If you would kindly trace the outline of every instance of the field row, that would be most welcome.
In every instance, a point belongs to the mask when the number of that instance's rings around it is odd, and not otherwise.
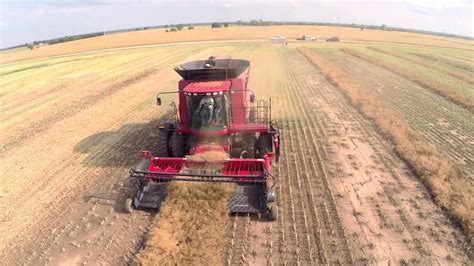
[[[2,158],[4,179],[0,181],[2,201],[0,254],[7,264],[20,256],[25,263],[38,264],[63,262],[74,263],[97,261],[114,264],[132,257],[140,247],[150,219],[145,211],[132,216],[122,213],[124,199],[133,191],[133,185],[127,175],[129,167],[135,163],[141,151],[153,147],[158,125],[164,117],[164,109],[156,110],[153,99],[158,90],[168,90],[175,87],[178,79],[171,66],[184,58],[203,57],[208,55],[207,49],[174,51],[149,51],[147,57],[129,62],[116,67],[117,75],[104,71],[104,75],[86,75],[76,78],[57,77],[66,81],[67,86],[60,87],[52,99],[47,92],[48,88],[42,84],[41,73],[29,75],[19,72],[11,75],[22,75],[21,79],[32,87],[27,91],[18,90],[17,94],[32,100],[22,101],[9,109],[13,115],[5,119]],[[11,91],[3,97],[13,97],[15,82],[9,84]],[[76,67],[80,69],[82,64],[70,65],[68,71],[74,72]],[[94,62],[98,67],[102,69],[104,62]],[[11,76],[12,80],[21,78]],[[14,136],[26,136],[19,139]],[[12,142],[16,145],[5,145]]]
[[[364,88],[370,93],[375,93],[380,99],[394,110],[404,116],[412,128],[423,133],[423,134],[432,144],[436,146],[460,167],[465,173],[470,180],[474,180],[474,156],[472,152],[474,149],[474,126],[471,112],[445,99],[434,93],[398,76],[398,75],[354,57],[348,57],[347,55],[337,52],[327,52],[322,55],[335,63],[336,62],[341,69],[350,74],[359,82],[365,85]]]
[[[92,262],[115,264],[133,261],[143,244],[155,213],[140,211],[131,215],[123,213],[123,201],[134,192],[134,184],[128,176],[128,168],[135,163],[142,149],[154,149],[157,126],[168,117],[167,104],[157,110],[153,101],[157,92],[175,89],[179,77],[171,68],[183,61],[206,58],[210,55],[249,59],[252,63],[250,84],[259,99],[272,97],[274,118],[282,122],[282,158],[274,167],[277,179],[279,218],[276,222],[267,222],[264,217],[247,215],[229,217],[226,224],[225,246],[221,257],[224,264],[335,264],[412,262],[466,262],[463,237],[434,203],[425,189],[408,168],[393,152],[392,148],[325,77],[293,47],[284,48],[279,45],[246,43],[233,45],[154,48],[110,52],[18,63],[0,69],[5,78],[1,80],[0,102],[4,108],[2,114],[2,177],[0,184],[0,235],[0,255],[6,263],[45,264],[75,264]],[[460,133],[469,136],[469,123],[460,116],[459,123],[451,123]],[[435,115],[446,118],[458,109],[443,112],[421,112],[430,122]],[[460,145],[456,146],[459,158],[470,159]],[[389,79],[386,86],[403,87]],[[348,62],[358,67],[359,62],[352,57]],[[364,63],[361,67],[376,72]],[[337,61],[339,56],[327,54]]]
[[[434,71],[434,68],[428,68],[425,66],[418,64],[413,64],[406,60],[402,61],[401,57],[396,57],[387,53],[382,53],[377,51],[372,46],[372,49],[359,50],[359,51],[352,49],[342,49],[343,52],[351,56],[361,59],[370,63],[388,70],[424,88],[432,91],[461,106],[471,111],[474,111],[474,106],[471,100],[474,96],[474,92],[471,90],[472,84],[463,80],[449,76],[444,73]]]
[[[342,135],[349,137],[350,143],[342,143],[337,152],[343,157],[336,165],[336,171],[346,168],[352,169],[350,176],[354,178],[352,183],[350,179],[341,182],[351,184],[350,190],[358,194],[356,198],[360,205],[349,202],[352,207],[364,208],[363,204],[370,204],[376,211],[373,218],[381,219],[382,229],[388,224],[391,229],[383,234],[390,234],[395,238],[399,238],[392,233],[400,233],[406,230],[415,236],[414,243],[419,243],[423,232],[426,228],[431,231],[426,232],[427,239],[435,236],[440,245],[442,242],[436,232],[440,231],[453,230],[448,228],[439,229],[439,221],[446,219],[433,213],[441,214],[441,208],[435,206],[426,192],[423,192],[423,184],[419,182],[413,182],[414,175],[406,164],[389,158],[396,158],[391,154],[387,154],[386,150],[391,150],[390,145],[379,145],[384,142],[378,137],[374,130],[362,123],[354,129],[353,121],[348,121],[341,125],[344,129]],[[357,107],[364,115],[373,119],[379,130],[392,140],[396,150],[412,165],[416,165],[416,169],[419,173],[427,170],[420,170],[419,167],[430,167],[431,173],[421,176],[432,188],[432,192],[443,205],[449,207],[458,217],[462,219],[467,230],[469,214],[464,207],[469,205],[468,200],[469,195],[463,194],[470,189],[460,187],[464,180],[459,180],[459,176],[452,176],[453,172],[448,172],[440,169],[445,162],[440,155],[429,150],[429,146],[420,141],[419,137],[413,135],[401,119],[389,109],[379,102],[372,92],[367,92],[362,85],[347,72],[340,69],[341,65],[336,60],[328,60],[326,53],[312,51],[308,49],[303,51],[325,75],[326,79],[343,92],[349,99],[351,104]],[[424,261],[429,260],[431,256],[442,258],[441,253],[428,251],[441,249],[436,243],[423,246],[422,254],[417,255],[412,259]],[[448,174],[455,180],[449,180],[449,185],[454,191],[445,193],[444,187],[439,186],[438,180]],[[345,99],[331,99],[331,104],[328,108],[347,110],[347,105],[340,105]],[[354,213],[358,222],[369,222],[363,212],[356,209]],[[392,228],[393,224],[385,220],[394,214],[400,217],[396,230]],[[448,247],[450,242],[446,241],[444,256],[448,257],[457,246]],[[344,111],[340,119],[350,119],[356,117],[351,112]],[[458,240],[458,246],[466,247],[466,241],[461,236]],[[428,161],[437,160],[438,164],[434,168]],[[416,148],[417,154],[409,150],[406,145]],[[403,241],[407,246],[413,243],[404,237]],[[344,165],[344,157],[348,158],[351,163]],[[420,250],[421,245],[415,245],[414,250]],[[351,150],[356,149],[361,154],[354,154]],[[398,194],[403,191],[404,195],[400,199]],[[453,197],[457,197],[455,201],[448,201]],[[427,209],[429,214],[419,211]],[[395,213],[387,212],[383,209],[391,210]],[[356,157],[362,157],[357,163]],[[413,229],[412,224],[419,224]],[[333,141],[339,142],[336,137]],[[377,188],[383,191],[376,192]],[[371,225],[372,231],[376,228]],[[351,131],[354,136],[350,136]]]
[[[277,188],[279,212],[279,219],[277,224],[265,224],[260,217],[235,217],[229,227],[233,239],[223,259],[230,264],[251,263],[261,263],[286,264],[290,263],[313,264],[345,264],[353,262],[352,254],[345,235],[329,183],[325,163],[325,151],[324,143],[317,138],[310,128],[321,128],[315,113],[307,110],[307,103],[298,95],[305,89],[304,84],[300,81],[295,67],[300,63],[301,57],[295,58],[295,53],[288,54],[278,50],[271,56],[267,54],[267,60],[272,60],[272,64],[266,64],[266,82],[253,82],[264,87],[254,88],[259,97],[277,95],[273,97],[275,119],[280,120],[282,128],[282,157],[276,167],[277,171]],[[264,240],[257,240],[257,233],[263,233]],[[260,248],[257,244],[263,244],[264,248]],[[253,67],[253,72],[260,72]]]

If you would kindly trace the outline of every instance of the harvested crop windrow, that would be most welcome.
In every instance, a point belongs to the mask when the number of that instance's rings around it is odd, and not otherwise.
[[[383,134],[387,136],[396,146],[397,151],[403,159],[407,161],[417,174],[422,178],[429,188],[437,203],[449,211],[453,216],[459,220],[471,239],[474,235],[474,223],[473,188],[462,175],[461,171],[421,136],[409,127],[405,120],[392,110],[381,103],[378,98],[360,86],[346,73],[310,49],[303,48],[298,50],[304,55],[319,69],[329,82],[341,89],[353,105],[357,106],[364,115],[374,121]]]
[[[429,54],[413,52],[409,54],[419,57],[433,61],[443,64],[446,64],[459,69],[467,71],[472,72],[474,71],[474,65],[471,63],[465,62],[461,60],[463,59],[458,59],[440,56],[437,56]]]
[[[233,187],[225,184],[205,183],[181,183],[177,182],[169,185],[166,199],[152,227],[145,249],[139,254],[139,262],[144,265],[217,265],[222,262],[221,255],[225,240],[224,236],[227,219],[227,201]],[[209,152],[187,157],[190,159],[204,161],[224,159],[228,158],[226,153],[216,152]],[[186,169],[181,171],[214,171],[211,166],[206,166],[201,169]]]
[[[394,64],[387,62],[383,61],[352,49],[347,49],[343,48],[342,51],[347,54],[351,55],[375,65],[382,67],[413,82],[419,85],[429,89],[451,101],[462,106],[472,112],[474,111],[474,103],[472,100],[472,98],[467,95],[461,93],[453,88],[449,88],[440,84],[429,79],[416,74],[408,70],[402,68]]]
[[[454,71],[443,67],[443,64],[435,64],[418,59],[412,56],[404,55],[401,53],[375,47],[367,47],[367,49],[371,50],[391,56],[395,57],[400,58],[409,62],[423,66],[437,71],[442,74],[448,75],[455,78],[466,82],[471,85],[474,85],[474,80],[472,76],[464,74],[458,71]]]

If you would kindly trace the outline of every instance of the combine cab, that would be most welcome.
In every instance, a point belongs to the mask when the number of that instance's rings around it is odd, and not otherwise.
[[[235,183],[239,185],[229,201],[229,212],[234,213],[267,213],[272,221],[277,218],[276,196],[274,190],[275,180],[271,173],[272,162],[279,159],[280,151],[280,142],[278,124],[271,119],[271,101],[257,100],[248,85],[250,61],[235,59],[215,59],[211,56],[208,60],[194,61],[179,66],[174,69],[182,78],[177,92],[168,92],[160,94],[176,93],[180,104],[170,103],[174,110],[175,122],[160,125],[158,133],[158,146],[154,152],[144,151],[142,161],[130,170],[131,176],[138,179],[139,188],[134,198],[126,200],[125,207],[129,212],[138,207],[157,208],[164,193],[157,193],[160,189],[160,184],[173,181],[198,182],[212,182]],[[215,159],[199,160],[199,154],[215,152],[228,154],[229,159]],[[157,105],[161,105],[161,98],[158,94]]]

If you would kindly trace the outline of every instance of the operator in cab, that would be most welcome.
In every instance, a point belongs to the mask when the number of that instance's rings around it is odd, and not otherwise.
[[[213,114],[215,102],[213,98],[210,96],[205,96],[200,100],[199,105],[199,111],[201,119],[201,126],[205,126],[210,124],[213,118]]]

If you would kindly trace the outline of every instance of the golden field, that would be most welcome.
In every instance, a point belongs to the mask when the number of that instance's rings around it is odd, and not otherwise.
[[[279,34],[291,39],[309,33],[321,39],[337,35],[337,28],[310,26],[199,28],[173,33],[155,30],[117,34],[26,50],[0,52],[0,102],[1,108],[0,141],[0,256],[4,264],[42,265],[47,264],[201,263],[234,265],[331,264],[468,264],[472,259],[472,232],[474,160],[474,127],[472,111],[449,97],[448,91],[470,98],[473,94],[474,59],[471,50],[472,42],[418,34],[341,28],[342,43],[292,42],[286,47],[267,41],[268,36]],[[282,156],[274,168],[279,219],[270,223],[265,217],[248,215],[231,216],[226,213],[226,193],[213,186],[194,187],[172,184],[168,201],[164,200],[161,211],[139,210],[130,214],[124,213],[123,202],[136,191],[134,180],[128,177],[128,169],[140,159],[142,149],[152,150],[156,145],[156,130],[169,116],[168,103],[177,99],[163,96],[164,106],[155,106],[156,93],[175,90],[179,79],[172,67],[185,62],[211,56],[249,59],[252,65],[249,84],[259,100],[272,97],[272,118],[277,119],[282,129]],[[163,257],[174,255],[175,261]]]
[[[165,29],[148,30],[114,34],[80,40],[48,46],[44,46],[34,50],[27,50],[17,51],[13,53],[3,52],[0,58],[2,63],[12,62],[18,60],[52,56],[105,49],[142,45],[161,44],[183,42],[218,41],[225,40],[268,40],[269,36],[278,34],[286,37],[288,40],[298,38],[305,34],[315,35],[319,41],[324,40],[330,37],[337,36],[338,32],[337,27],[325,26],[305,26],[233,26],[226,28],[197,27],[191,31],[186,28],[178,32],[165,32]],[[362,31],[357,28],[350,28],[340,27],[340,37],[343,42],[354,41],[377,42],[412,44],[422,44],[428,46],[440,46],[471,50],[474,46],[472,41],[413,33],[403,32],[372,30],[366,29]]]

